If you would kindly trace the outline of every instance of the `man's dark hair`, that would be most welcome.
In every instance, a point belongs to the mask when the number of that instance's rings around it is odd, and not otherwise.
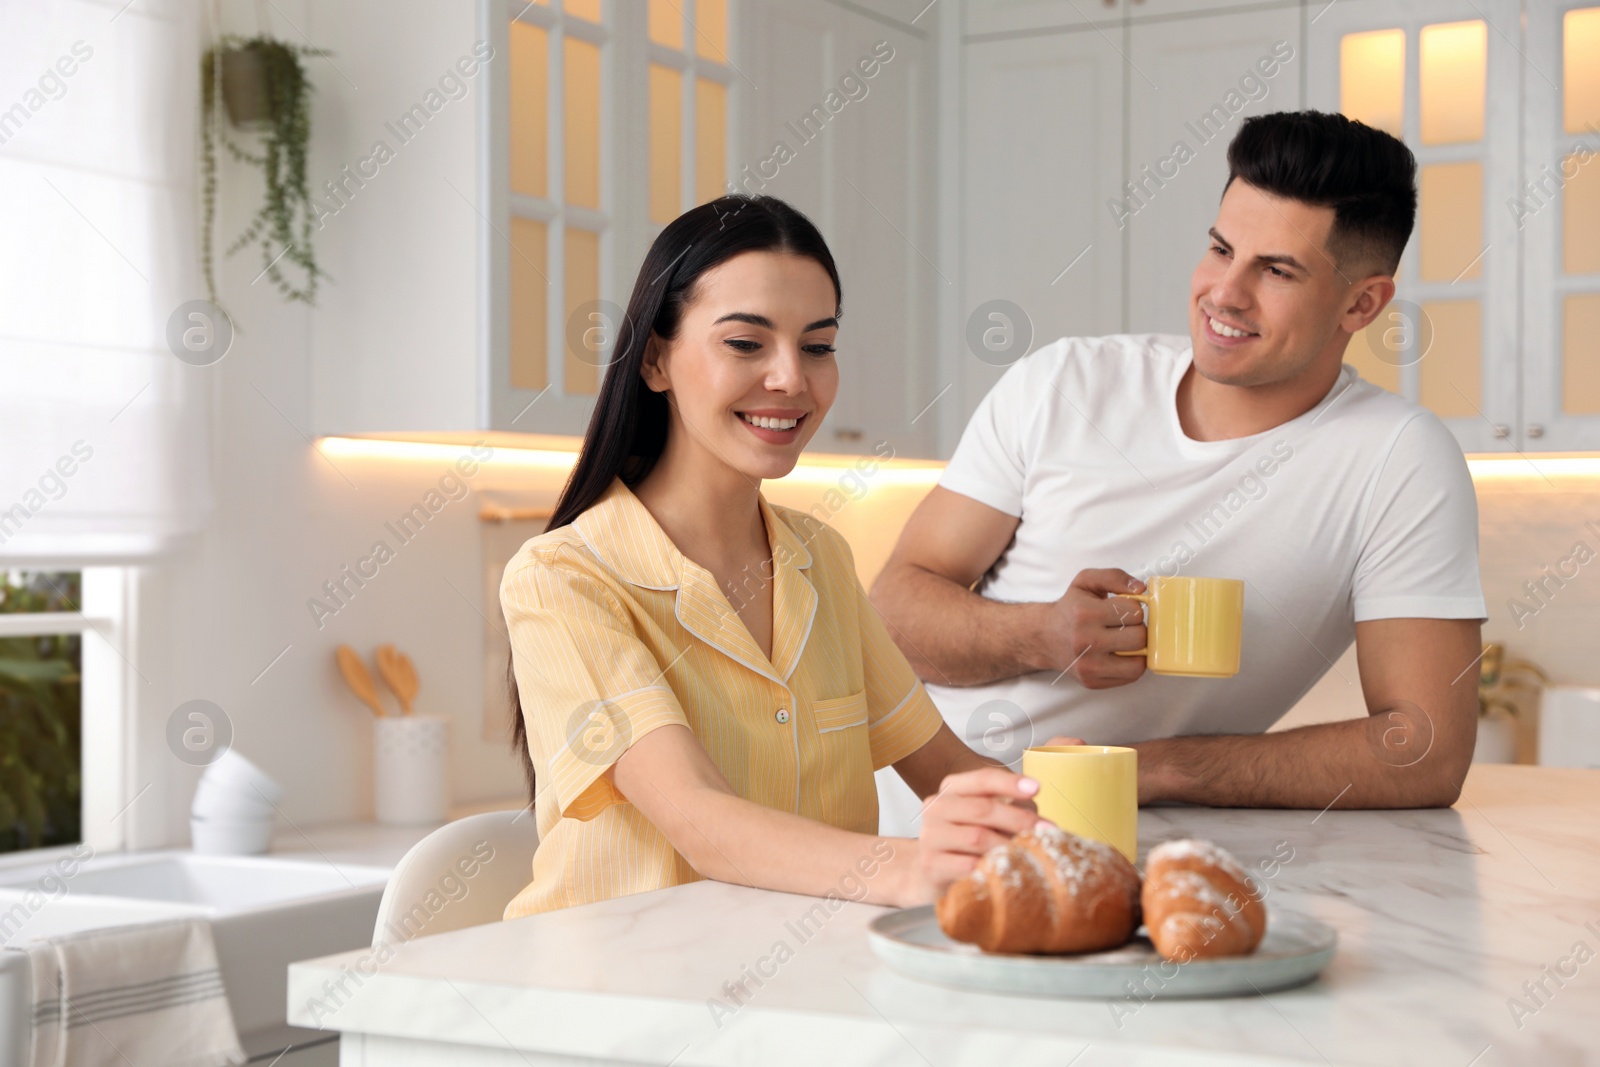
[[[1310,110],[1259,115],[1246,119],[1228,147],[1229,185],[1237,178],[1273,195],[1335,210],[1327,248],[1341,271],[1352,280],[1369,273],[1396,273],[1402,253],[1414,227],[1417,203],[1417,166],[1412,152],[1396,137],[1340,115]]]

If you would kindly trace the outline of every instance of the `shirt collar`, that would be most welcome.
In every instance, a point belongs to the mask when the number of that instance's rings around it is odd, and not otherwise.
[[[640,587],[660,590],[675,589],[682,585],[686,559],[634,493],[618,477],[595,503],[574,520],[573,525],[596,556],[627,582]],[[813,559],[803,539],[778,515],[762,494],[757,497],[776,565],[809,568]]]
[[[768,533],[773,571],[753,577],[756,582],[773,582],[773,637],[771,659],[764,655],[710,572],[681,553],[637,497],[618,478],[600,499],[572,523],[596,556],[624,580],[636,586],[658,590],[676,590],[674,613],[684,628],[735,661],[782,685],[787,685],[806,648],[817,608],[817,593],[804,572],[813,559],[805,543],[758,493],[758,502]]]

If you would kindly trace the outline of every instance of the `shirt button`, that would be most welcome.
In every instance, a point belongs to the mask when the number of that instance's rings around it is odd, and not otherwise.
[[[788,710],[784,708],[779,708],[775,715],[776,721],[781,724],[786,724],[789,720],[790,716]]]

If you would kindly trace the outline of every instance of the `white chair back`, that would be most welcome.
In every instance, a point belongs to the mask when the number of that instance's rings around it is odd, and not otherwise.
[[[530,809],[479,814],[451,822],[435,830],[409,850],[390,877],[380,901],[373,941],[394,944],[412,939],[500,920],[509,901],[531,881],[531,861],[538,845],[537,827]]]

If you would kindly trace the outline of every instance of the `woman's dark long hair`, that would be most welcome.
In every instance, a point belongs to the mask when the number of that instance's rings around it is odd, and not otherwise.
[[[676,337],[684,310],[694,297],[695,282],[707,271],[740,254],[754,251],[782,252],[814,259],[828,273],[836,293],[836,315],[841,309],[841,286],[833,257],[819,231],[806,216],[780,199],[764,196],[726,196],[689,210],[667,226],[653,243],[641,267],[578,457],[546,529],[554,530],[571,523],[601,497],[617,477],[633,488],[651,472],[665,448],[670,413],[666,396],[649,389],[640,373],[651,334],[669,342]],[[511,709],[511,743],[522,759],[531,803],[537,799],[535,777],[515,674],[513,651],[506,667]]]

